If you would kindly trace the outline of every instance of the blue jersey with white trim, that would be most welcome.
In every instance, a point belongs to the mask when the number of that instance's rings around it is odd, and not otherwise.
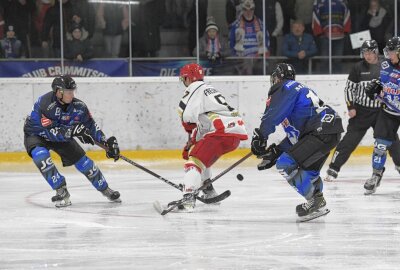
[[[61,104],[53,92],[49,92],[41,96],[35,103],[31,113],[26,119],[24,129],[25,134],[30,135],[36,135],[42,137],[47,140],[53,142],[65,142],[70,141],[73,127],[78,124],[83,123],[90,131],[91,136],[98,142],[103,143],[105,142],[105,136],[92,117],[85,103],[75,97],[70,104]]]
[[[396,108],[394,109],[400,110],[400,71],[399,66],[395,67],[390,61],[387,60],[382,62],[381,66],[380,75],[380,80],[383,85],[383,98],[390,106]],[[399,115],[400,113],[396,112],[392,110],[385,106],[384,110],[392,114]]]
[[[262,120],[260,129],[265,139],[268,139],[269,135],[275,131],[277,125],[282,124],[288,140],[292,146],[304,135],[314,131],[320,134],[333,134],[343,132],[340,118],[334,110],[323,102],[312,89],[296,81],[290,80],[285,81],[278,83],[272,86],[268,94],[267,105]]]

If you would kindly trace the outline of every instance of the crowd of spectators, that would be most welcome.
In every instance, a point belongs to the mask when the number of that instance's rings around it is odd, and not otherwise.
[[[120,1],[115,3],[84,0],[0,0],[0,34],[1,48],[0,57],[5,58],[60,58],[61,48],[60,34],[63,33],[64,54],[66,58],[80,61],[94,57],[127,57],[129,53],[129,43],[132,48],[134,57],[158,57],[163,43],[161,32],[173,29],[182,33],[182,38],[176,39],[176,44],[187,44],[186,50],[181,50],[179,55],[162,55],[173,57],[193,56],[197,51],[196,44],[197,34],[196,23],[199,23],[200,56],[215,63],[227,57],[262,57],[278,56],[287,57],[302,72],[306,72],[306,61],[311,56],[327,56],[329,51],[329,33],[331,33],[332,49],[332,56],[357,55],[358,51],[351,48],[349,34],[369,30],[372,38],[377,41],[381,52],[387,39],[394,35],[394,0],[331,0],[331,8],[328,0],[266,0],[263,11],[263,0],[216,0],[224,3],[225,13],[211,14],[209,0],[198,0],[198,10],[194,0],[139,0],[129,6]],[[132,26],[132,41],[127,40],[129,24]],[[340,59],[335,58],[334,66],[338,68]],[[217,25],[216,21],[224,21],[227,25]],[[60,14],[59,1],[62,1],[62,14]],[[329,9],[333,13],[329,21]]]

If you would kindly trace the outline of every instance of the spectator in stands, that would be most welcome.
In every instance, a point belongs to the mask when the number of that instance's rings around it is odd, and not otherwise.
[[[132,41],[134,53],[134,56],[139,57],[156,57],[161,47],[160,26],[162,22],[162,11],[164,3],[163,0],[140,0],[138,5],[131,5],[132,9],[131,17],[135,26],[133,30],[132,37]]]
[[[242,12],[241,0],[226,0],[226,4],[225,11],[226,19],[229,30],[230,28],[232,23],[239,19],[240,19]]]
[[[266,24],[267,31],[270,33],[269,40],[270,38],[270,44],[269,48],[271,55],[276,55],[277,49],[277,40],[278,36],[281,36],[283,32],[282,33],[284,23],[284,19],[282,9],[280,3],[276,0],[265,1],[265,15],[267,19],[268,24]],[[264,21],[263,16],[263,0],[255,0],[255,10],[254,14],[262,21]]]
[[[31,39],[32,53],[32,57],[34,58],[43,57],[41,47],[42,44],[41,35],[43,29],[44,21],[45,16],[49,8],[54,5],[54,1],[48,0],[36,0],[36,7],[35,12],[33,15],[33,29]]]
[[[297,74],[303,74],[307,73],[308,67],[308,58],[313,56],[317,54],[317,48],[314,40],[311,34],[304,33],[305,27],[302,21],[297,20],[292,23],[291,29],[291,33],[285,35],[283,45],[283,55],[289,58],[289,62],[293,65],[295,69]]]
[[[303,0],[301,1],[297,0],[295,6],[295,18],[303,22],[305,27],[305,32],[310,34],[314,33],[312,31],[312,26],[313,8],[314,0]]]
[[[35,11],[35,0],[4,0],[0,2],[4,11],[4,17],[5,25],[11,25],[14,27],[14,31],[18,34],[18,37],[22,44],[21,55],[23,54],[30,58],[30,44],[29,42],[31,31],[32,18]]]
[[[263,29],[263,23],[254,13],[255,5],[253,0],[244,0],[242,3],[242,16],[232,24],[229,37],[230,39],[230,46],[233,56],[248,57],[264,56],[264,47],[265,49],[265,54],[269,56],[269,34],[267,30],[265,32],[266,34],[264,38]],[[265,40],[265,48],[263,45],[263,40]]]
[[[291,21],[296,20],[295,10],[296,0],[279,0],[277,1],[280,3],[283,13],[284,22],[283,27],[283,33],[284,35],[290,33],[291,29]]]
[[[71,21],[73,25],[74,24],[80,24],[83,30],[84,28],[88,33],[88,38],[91,39],[94,33],[95,29],[95,23],[96,15],[95,10],[93,4],[89,3],[88,0],[70,0],[72,5],[72,17],[70,18],[66,18],[67,21]]]
[[[348,6],[351,16],[351,27],[352,33],[355,33],[364,30],[362,27],[362,22],[369,6],[369,1],[371,0],[349,0],[348,2]],[[358,54],[358,50],[356,50],[357,52]]]
[[[215,22],[214,17],[211,16],[207,18],[207,22],[204,36],[199,40],[199,54],[200,58],[204,59],[208,59],[212,64],[220,63],[223,57],[227,56],[227,44],[222,35],[219,35],[219,28]],[[192,55],[197,56],[197,48],[195,48]]]
[[[190,11],[192,7],[192,4],[193,0],[165,0],[165,13],[164,22],[163,24],[164,28],[186,28],[188,25],[187,18]]]
[[[21,48],[22,44],[20,40],[17,39],[15,34],[14,27],[10,24],[7,28],[6,37],[0,41],[1,53],[2,57],[7,58],[20,58],[21,56]]]
[[[98,20],[100,28],[103,30],[103,38],[107,57],[112,57],[114,58],[119,57],[121,46],[122,35],[124,31],[128,28],[129,24],[128,9],[126,5],[119,4],[115,3],[100,3],[97,13]]]
[[[49,48],[49,43],[52,44],[52,49],[50,54],[45,57],[60,57],[61,53],[60,52],[61,41],[60,40],[61,29],[60,22],[60,16],[59,0],[55,0],[54,5],[47,10],[44,20],[43,28],[42,33],[42,48],[46,50]],[[68,0],[62,0],[63,18],[72,18],[73,10],[72,3]],[[63,24],[63,35],[65,39],[68,28],[69,21]]]
[[[83,39],[82,34],[82,27],[78,24],[74,24],[71,29],[72,36],[72,40],[66,40],[65,58],[68,59],[77,61],[81,62],[85,60],[87,60],[93,57],[93,48],[89,39]]]
[[[329,42],[330,44],[329,36],[331,31],[332,51],[332,56],[342,56],[344,48],[344,38],[351,30],[351,26],[350,13],[344,0],[331,0],[331,16],[329,16],[329,1],[325,0],[315,0],[313,14],[313,21],[312,25],[314,36],[318,38],[318,42],[320,49],[321,56],[329,56]],[[340,73],[341,69],[341,60],[333,60],[334,71]],[[323,60],[320,71],[327,72],[327,62]],[[331,17],[331,25],[328,23]]]
[[[390,13],[387,12],[386,9],[380,6],[380,0],[369,0],[369,7],[365,14],[361,24],[361,30],[368,30],[369,28],[371,34],[371,38],[377,41],[380,54],[383,53],[383,49],[386,45],[385,34],[387,34],[392,19]]]
[[[189,55],[193,56],[191,55],[193,51],[196,46],[197,40],[196,22],[197,18],[196,11],[196,1],[193,1],[192,7],[188,15],[189,30],[188,37],[188,45]],[[198,0],[198,9],[199,15],[198,13],[199,27],[199,40],[203,35],[206,27],[207,15],[208,4],[208,0]]]

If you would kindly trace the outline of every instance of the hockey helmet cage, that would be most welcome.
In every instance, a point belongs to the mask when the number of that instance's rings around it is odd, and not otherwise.
[[[76,83],[73,78],[67,75],[61,75],[54,78],[51,87],[52,85],[53,92],[55,92],[59,89],[70,90],[74,90],[77,88]]]
[[[296,75],[294,67],[290,64],[284,63],[278,63],[272,73],[270,77],[271,86],[275,84],[276,83],[276,79],[278,79],[281,81],[285,79],[290,80],[295,80],[295,75]]]
[[[363,58],[363,54],[368,51],[370,51],[378,55],[379,54],[378,43],[374,40],[365,40],[362,45],[360,49],[360,58]]]
[[[195,63],[191,63],[184,66],[180,69],[180,79],[184,81],[187,77],[191,79],[193,81],[202,81],[204,78],[204,72],[203,68],[199,65]]]
[[[395,51],[397,55],[399,58],[400,60],[400,37],[396,36],[395,36],[391,38],[390,38],[386,44],[386,46],[383,51],[384,51],[385,58],[389,59],[389,51]]]

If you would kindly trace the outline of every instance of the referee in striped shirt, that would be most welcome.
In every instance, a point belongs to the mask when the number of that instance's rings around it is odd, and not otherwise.
[[[339,143],[334,153],[326,176],[324,180],[329,182],[336,179],[341,168],[347,161],[370,127],[374,128],[378,114],[381,105],[378,101],[370,99],[365,92],[365,88],[369,82],[373,79],[379,78],[380,74],[380,66],[378,46],[376,40],[368,40],[363,42],[360,53],[362,60],[355,64],[349,74],[344,92],[349,115],[350,119],[347,127],[347,131],[343,138]],[[389,149],[389,152],[398,171],[400,172],[400,144],[398,136]]]

